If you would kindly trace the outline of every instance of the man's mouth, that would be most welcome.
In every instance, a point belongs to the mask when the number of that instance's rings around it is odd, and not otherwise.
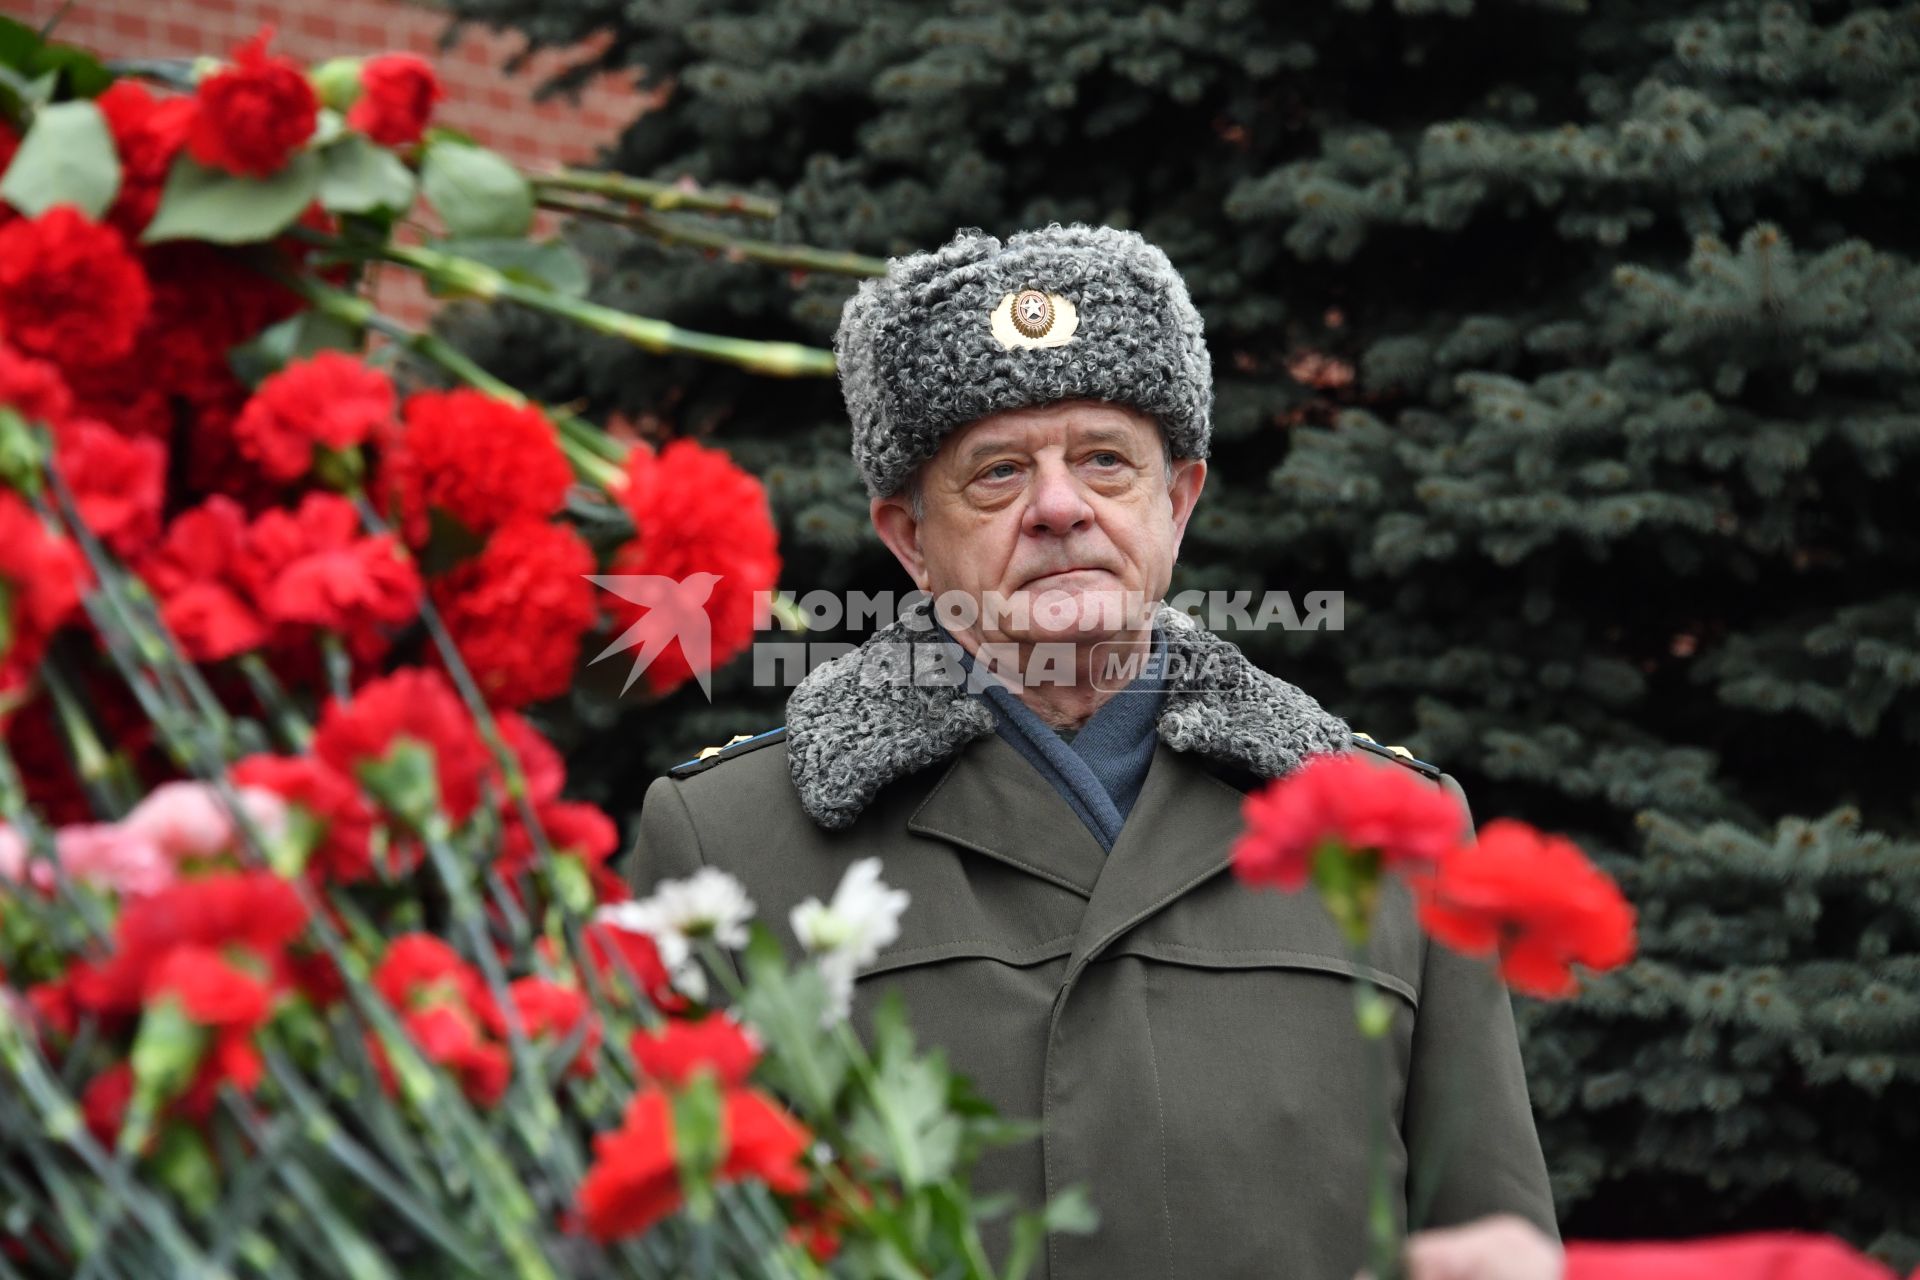
[[[1099,566],[1083,565],[1060,569],[1041,574],[1029,579],[1027,585],[1042,582],[1050,579],[1079,574],[1102,572],[1107,571]]]

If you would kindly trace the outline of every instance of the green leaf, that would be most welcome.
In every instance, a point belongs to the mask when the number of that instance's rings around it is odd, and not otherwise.
[[[268,240],[296,220],[313,199],[320,179],[321,160],[309,151],[296,155],[285,169],[266,179],[242,178],[200,165],[183,152],[173,163],[154,218],[141,238],[148,243],[177,239],[199,239],[228,245]]]
[[[321,350],[359,351],[364,335],[360,329],[326,312],[308,309],[262,330],[251,339],[228,349],[228,366],[243,383],[254,386],[295,359],[306,359]]]
[[[421,188],[453,237],[515,237],[524,235],[531,223],[534,205],[530,184],[503,158],[487,148],[442,141],[428,148],[422,168]]]
[[[1048,1233],[1069,1234],[1091,1234],[1098,1227],[1098,1214],[1082,1186],[1073,1185],[1048,1202],[1041,1212],[1022,1214],[1015,1221],[1012,1233],[1012,1246],[1004,1272],[1005,1280],[1024,1280],[1035,1261]]]
[[[959,1158],[963,1133],[963,1120],[949,1108],[950,1075],[940,1054],[915,1059],[902,1017],[896,1027],[886,1025],[876,1016],[876,1068],[869,1095],[857,1106],[847,1132],[852,1147],[896,1172],[907,1187],[935,1185],[950,1176]]]
[[[99,219],[111,204],[121,182],[121,169],[105,119],[96,105],[88,101],[74,101],[41,108],[0,184],[0,197],[31,218],[58,204],[75,205],[92,218]]]
[[[217,1206],[219,1198],[219,1176],[209,1148],[196,1130],[186,1123],[175,1122],[163,1127],[152,1161],[154,1170],[160,1181],[189,1208],[197,1214],[206,1215]]]
[[[36,28],[10,18],[0,18],[0,69],[6,73],[0,80],[0,107],[15,115],[22,105],[37,105],[51,100],[60,79],[64,76],[66,96],[75,99],[93,98],[110,86],[114,77],[95,56],[74,46],[44,42]]]
[[[476,237],[445,240],[429,246],[443,253],[479,262],[492,267],[511,279],[572,297],[585,296],[589,285],[588,272],[584,259],[572,248],[556,240],[534,241],[517,238]]]
[[[689,1212],[696,1221],[711,1220],[715,1207],[713,1179],[726,1154],[728,1138],[724,1130],[724,1104],[718,1085],[711,1071],[701,1071],[672,1096],[670,1103],[674,1154]]]
[[[45,457],[38,439],[28,421],[13,407],[0,404],[0,484],[25,494],[38,493]],[[0,653],[6,652],[10,612],[0,607]]]
[[[144,1013],[134,1039],[130,1058],[137,1089],[158,1101],[170,1099],[187,1085],[197,1067],[209,1037],[206,1031],[189,1018],[179,998],[170,994],[150,1004]]]
[[[384,755],[376,759],[362,759],[357,763],[356,776],[376,802],[414,831],[424,829],[438,805],[439,795],[435,757],[431,749],[413,737],[399,736],[388,748]]]
[[[1063,1234],[1091,1234],[1098,1228],[1099,1216],[1084,1187],[1076,1184],[1067,1188],[1046,1205],[1042,1215],[1047,1232]]]
[[[790,970],[778,942],[758,924],[744,956],[746,989],[741,1000],[741,1012],[770,1048],[760,1070],[775,1090],[796,1100],[808,1115],[829,1115],[850,1066],[844,1049],[825,1026],[830,996],[818,969],[810,964],[798,971]]]
[[[318,192],[322,206],[335,213],[367,214],[381,211],[402,214],[411,206],[415,193],[414,175],[394,153],[357,134],[348,134],[322,152],[322,166]]]

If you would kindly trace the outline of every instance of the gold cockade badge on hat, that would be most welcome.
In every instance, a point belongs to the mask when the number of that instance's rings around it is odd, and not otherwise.
[[[1064,297],[1034,288],[1028,288],[1004,295],[991,315],[991,331],[1003,347],[1035,349],[1058,347],[1070,341],[1077,329],[1078,313],[1073,303]]]

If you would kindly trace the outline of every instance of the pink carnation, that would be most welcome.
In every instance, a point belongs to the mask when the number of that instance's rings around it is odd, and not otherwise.
[[[236,827],[226,802],[210,784],[193,781],[163,783],[137,805],[119,824],[123,829],[150,840],[172,862],[215,857],[230,851],[236,845]],[[241,807],[263,839],[272,840],[285,828],[287,807],[278,795],[263,789],[243,787],[236,792]]]

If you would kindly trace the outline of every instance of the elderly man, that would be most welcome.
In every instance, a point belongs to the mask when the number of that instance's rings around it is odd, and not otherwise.
[[[1206,476],[1212,387],[1200,318],[1166,256],[1130,231],[1057,225],[1006,240],[965,232],[936,252],[899,259],[848,302],[835,347],[875,530],[936,609],[920,607],[805,678],[789,699],[787,725],[674,769],[647,791],[633,877],[639,888],[713,864],[737,876],[783,928],[782,905],[829,893],[850,861],[875,854],[912,899],[900,940],[859,980],[858,1013],[887,988],[903,992],[917,1028],[1008,1115],[1040,1120],[1042,1138],[989,1156],[980,1179],[1032,1205],[1077,1183],[1089,1188],[1103,1224],[1095,1235],[1051,1238],[1042,1263],[1051,1280],[1265,1276],[1347,1280],[1363,1261],[1369,1082],[1349,983],[1357,975],[1393,997],[1391,1173],[1428,1226],[1515,1214],[1550,1234],[1554,1220],[1506,994],[1483,966],[1427,944],[1402,896],[1384,903],[1367,963],[1357,966],[1313,896],[1248,892],[1226,872],[1245,791],[1317,754],[1364,747],[1337,716],[1160,602]],[[1437,769],[1387,756],[1451,788]]]

